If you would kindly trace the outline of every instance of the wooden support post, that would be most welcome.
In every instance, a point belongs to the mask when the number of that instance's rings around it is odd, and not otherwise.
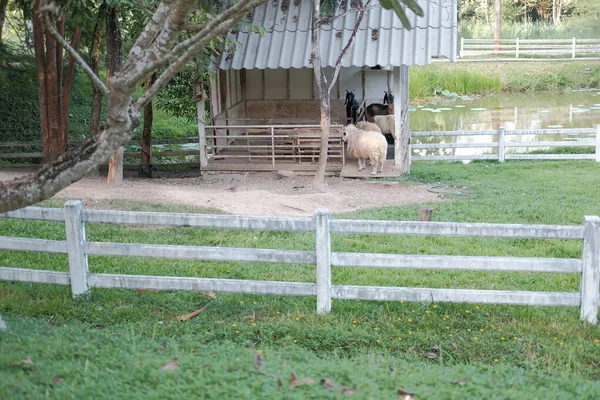
[[[419,210],[419,215],[418,220],[421,221],[428,221],[426,222],[432,221],[432,218],[433,208],[428,206],[422,206]]]
[[[72,292],[73,298],[88,292],[89,288],[87,278],[89,270],[88,265],[88,260],[85,247],[86,243],[85,227],[82,218],[83,206],[81,200],[70,200],[65,203],[64,208],[66,236]]]
[[[594,217],[586,216],[584,219],[584,235],[582,257],[582,270],[580,287],[581,295],[581,304],[580,319],[588,322],[592,324],[596,324],[597,320],[599,301],[600,265],[600,217]]]
[[[404,124],[405,118],[408,122],[408,115],[403,115],[402,111],[405,110],[408,114],[408,109],[407,105],[408,99],[408,67],[402,66],[398,67],[394,67],[394,79],[393,77],[394,88],[393,92],[395,97],[394,106],[394,128],[395,133],[394,138],[394,165],[399,167],[401,175],[410,173],[410,132],[408,124]]]
[[[572,58],[575,58],[576,56],[576,39],[577,38],[573,37],[572,42]]]
[[[461,37],[460,42],[461,42],[460,47],[459,58],[463,58],[464,56],[464,37]]]
[[[519,38],[516,38],[516,58],[519,58]]]
[[[595,156],[595,160],[596,162],[600,162],[600,123],[596,128],[596,141]]]
[[[500,163],[504,163],[505,161],[506,153],[505,155],[506,150],[505,143],[505,128],[501,127],[500,129],[499,127],[498,140],[498,159]]]
[[[316,278],[317,286],[317,314],[325,314],[331,312],[331,246],[330,223],[330,214],[328,209],[317,209],[315,213],[316,239],[316,264],[317,274]]]
[[[275,152],[274,133],[274,127],[272,126],[270,127],[271,143],[271,150],[272,162],[272,166],[275,167]]]
[[[121,186],[123,179],[123,174],[124,152],[124,147],[120,147],[117,151],[110,155],[109,160],[109,168],[107,178],[107,185],[112,186]]]

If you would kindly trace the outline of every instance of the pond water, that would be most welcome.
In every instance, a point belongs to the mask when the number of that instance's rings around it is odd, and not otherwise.
[[[476,98],[451,100],[444,98],[429,104],[410,108],[410,126],[412,131],[495,130],[501,127],[508,129],[592,128],[600,123],[600,91],[596,89],[589,89],[559,93],[500,94]],[[497,141],[497,134],[488,136],[438,137],[415,137],[411,143],[487,143]],[[507,136],[506,141],[553,141],[591,139],[595,134],[570,134],[568,135],[533,135]],[[414,152],[413,155],[470,154],[479,154],[496,152],[491,148],[471,148],[469,149],[453,149],[452,153],[445,149],[420,150]],[[528,148],[514,148],[510,151],[528,151]]]

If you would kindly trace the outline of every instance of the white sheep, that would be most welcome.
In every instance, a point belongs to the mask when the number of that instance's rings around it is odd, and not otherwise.
[[[380,132],[360,130],[355,125],[351,124],[344,129],[343,137],[343,141],[348,143],[347,152],[351,155],[358,158],[358,162],[359,172],[366,168],[365,160],[369,157],[373,169],[370,175],[376,175],[377,171],[377,167],[379,167],[379,172],[383,172],[383,165],[385,161],[387,152],[387,142],[385,138]]]
[[[369,122],[365,121],[360,121],[355,124],[356,128],[366,131],[373,131],[377,132],[382,133],[382,132],[379,126],[374,123]]]

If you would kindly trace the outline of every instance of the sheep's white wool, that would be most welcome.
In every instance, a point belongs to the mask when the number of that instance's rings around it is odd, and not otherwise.
[[[370,159],[373,169],[371,174],[375,175],[379,166],[379,172],[383,172],[383,165],[385,161],[387,150],[387,142],[385,138],[380,132],[374,131],[367,131],[357,128],[355,125],[351,124],[344,129],[344,139],[348,144],[347,150],[350,155],[358,158],[359,168],[359,172],[365,168],[365,162],[366,158]]]
[[[373,131],[382,133],[382,132],[379,126],[374,123],[372,123],[365,121],[361,121],[356,123],[356,128],[366,131]]]

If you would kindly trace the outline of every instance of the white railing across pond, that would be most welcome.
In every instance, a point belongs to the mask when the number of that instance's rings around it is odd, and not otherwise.
[[[600,124],[595,128],[545,129],[508,130],[504,128],[493,130],[447,131],[422,131],[410,133],[411,139],[410,149],[412,161],[424,161],[445,160],[449,161],[472,160],[497,160],[501,162],[508,160],[594,160],[600,163]],[[548,154],[516,153],[510,152],[510,148],[550,148],[553,147],[595,147],[594,153],[584,154]],[[593,139],[563,141],[533,141],[521,142],[507,140],[507,136],[540,135],[572,135],[575,134],[583,134],[596,135]],[[466,136],[497,136],[497,141],[468,143],[415,143],[414,138],[455,137],[464,137]],[[413,155],[413,150],[448,149],[468,149],[466,148],[497,149],[497,153],[489,154],[472,154],[458,155],[454,154],[426,155]]]
[[[87,293],[91,288],[110,288],[206,291],[303,296],[317,296],[317,314],[331,311],[331,299],[474,303],[580,307],[580,319],[597,324],[600,272],[600,217],[585,217],[584,226],[392,221],[350,220],[331,219],[328,210],[316,210],[313,218],[258,217],[141,212],[84,210],[81,201],[66,202],[64,209],[29,207],[0,215],[0,217],[65,222],[66,241],[0,236],[0,249],[68,254],[69,272],[0,267],[0,280],[71,285],[73,297]],[[550,239],[569,240],[584,240],[581,259],[388,254],[333,252],[331,248],[331,234],[367,234]],[[502,290],[480,290],[338,285],[332,283],[331,267],[360,267],[406,269],[530,272],[573,273],[581,275],[579,292],[541,292]],[[315,232],[315,251],[285,250],[91,242],[86,239],[85,225],[90,223],[124,224],[302,232]],[[315,283],[135,275],[94,273],[89,271],[88,255],[123,256],[201,260],[316,265]]]
[[[534,56],[538,57],[543,56],[558,56],[563,55],[568,58],[575,59],[579,56],[585,55],[587,59],[600,57],[600,38],[596,39],[579,39],[575,38],[563,39],[501,39],[499,42],[494,39],[469,39],[461,38],[460,42],[459,57],[462,59],[480,56],[493,56],[510,57],[517,59],[530,56]]]

